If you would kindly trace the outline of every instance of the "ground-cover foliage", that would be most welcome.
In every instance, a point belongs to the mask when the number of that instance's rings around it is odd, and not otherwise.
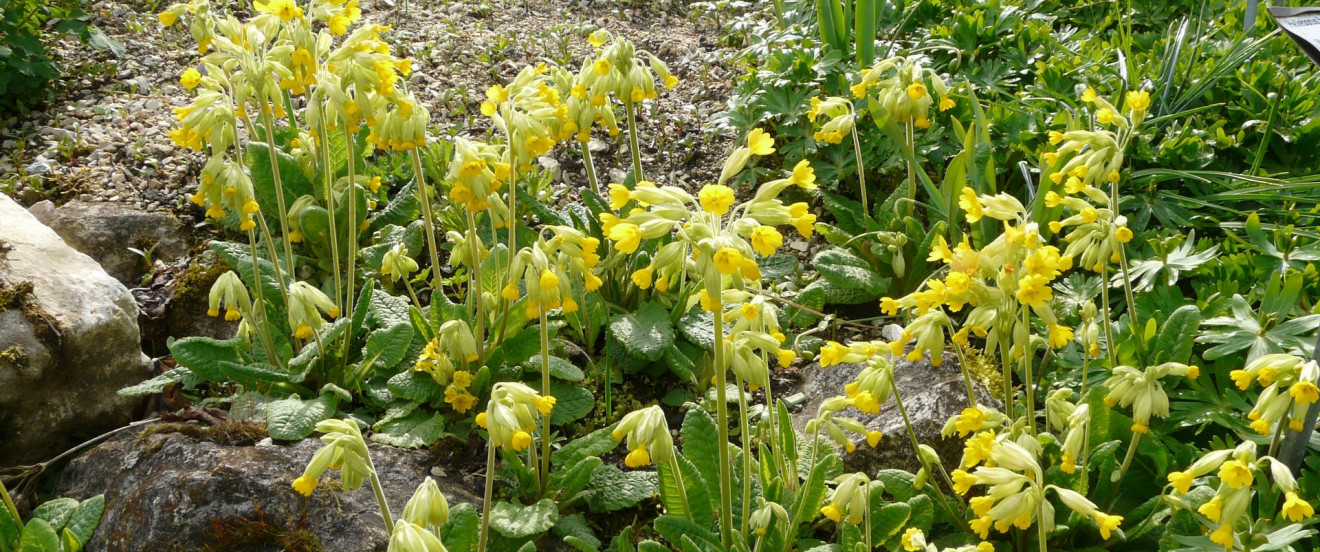
[[[195,202],[237,239],[209,245],[232,266],[211,291],[211,315],[241,322],[232,340],[187,337],[171,344],[178,368],[124,392],[149,395],[173,385],[265,423],[274,439],[300,439],[319,432],[325,444],[292,487],[309,496],[332,470],[346,492],[371,484],[395,551],[531,550],[552,538],[580,550],[785,550],[1310,549],[1315,543],[1311,504],[1320,493],[1308,442],[1320,398],[1313,352],[1316,238],[1306,225],[1316,195],[1307,152],[1314,110],[1305,60],[1262,20],[1245,29],[1234,5],[1206,1],[1195,11],[1115,4],[782,2],[728,21],[731,39],[746,28],[748,73],[721,124],[744,135],[717,180],[693,191],[647,180],[639,157],[638,108],[680,82],[659,58],[602,29],[583,36],[595,49],[575,66],[535,64],[486,90],[490,134],[437,139],[427,134],[429,113],[406,86],[411,63],[392,54],[386,27],[362,24],[356,2],[271,0],[240,16],[198,0],[167,7],[159,22],[191,31],[202,58],[180,81],[194,95],[171,138],[207,156]],[[366,441],[420,448],[447,438],[485,441],[485,501],[452,508],[427,481],[397,517],[386,505]],[[854,417],[891,403],[907,417],[894,374],[900,359],[940,362],[946,349],[961,360],[968,406],[946,423],[945,434],[966,440],[962,458],[943,458],[914,434],[883,436]],[[771,384],[772,370],[815,356],[822,370],[846,362],[865,366],[799,434]],[[885,439],[908,442],[921,470],[845,474],[841,455]],[[551,177],[534,160],[555,148],[579,149],[588,171],[576,202],[559,206],[549,199]],[[868,306],[904,328],[896,339],[836,340],[836,305]],[[591,169],[591,137],[628,141],[635,162],[623,182],[606,182]],[[677,390],[644,399],[663,404],[615,412],[617,390],[644,380]],[[787,239],[828,241],[807,263],[781,252]],[[977,401],[976,379],[999,391],[998,406]],[[993,374],[972,371],[971,357],[994,367]],[[659,515],[637,507],[658,496]]]

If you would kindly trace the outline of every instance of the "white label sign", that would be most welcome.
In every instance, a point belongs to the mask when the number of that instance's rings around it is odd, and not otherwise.
[[[1280,26],[1294,41],[1315,63],[1320,64],[1320,8],[1316,7],[1299,8],[1277,7],[1270,7],[1269,12]]]

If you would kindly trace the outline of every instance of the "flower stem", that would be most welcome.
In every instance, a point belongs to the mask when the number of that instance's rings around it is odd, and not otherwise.
[[[431,203],[429,199],[429,189],[426,184],[424,171],[420,156],[416,149],[412,149],[411,154],[418,197],[421,207],[431,265],[432,279],[432,293],[439,293],[440,287],[439,260],[438,249],[435,231],[435,226]],[[480,351],[480,339],[477,347]]]
[[[488,442],[488,449],[485,484],[481,522],[481,528],[479,534],[478,552],[486,552],[489,532],[489,522],[491,506],[493,496],[495,449],[494,445]]]
[[[747,510],[751,502],[751,467],[752,445],[750,438],[750,429],[748,419],[746,394],[744,388],[744,382],[735,377],[735,382],[738,387],[741,441],[743,450],[742,458],[743,480],[743,489],[740,522],[741,535],[748,535],[749,516]]]
[[[334,199],[332,189],[333,172],[329,150],[329,138],[324,119],[318,125],[319,149],[322,155],[322,173],[324,180],[325,207],[330,215],[328,219],[328,228],[330,239],[331,256],[335,291],[334,301],[337,307],[345,304],[342,302],[343,288],[338,247],[338,234],[334,215],[335,211]]]
[[[715,295],[714,324],[714,363],[716,394],[717,423],[718,439],[716,443],[719,463],[719,483],[721,504],[720,513],[720,525],[721,541],[725,549],[733,547],[731,470],[729,454],[728,416],[726,380],[726,361],[724,357],[724,341],[723,306],[719,291]]]
[[[370,481],[377,501],[386,526],[387,534],[392,535],[394,530],[394,522],[382,487],[369,454],[368,455],[368,462],[371,470]]]
[[[281,174],[278,161],[273,128],[274,121],[269,109],[262,109],[268,152],[268,158],[270,163],[278,210],[278,218],[281,231],[281,237],[287,270],[292,275],[295,269],[292,249],[287,230],[287,213]]]
[[[346,308],[344,313],[351,317],[354,309],[355,266],[357,253],[357,240],[358,224],[356,220],[357,193],[354,138],[346,123],[345,128],[347,166],[348,172],[348,185],[346,191],[348,202],[348,239],[346,243],[347,265],[347,273],[345,302]],[[348,351],[351,340],[350,332],[345,332],[345,338],[343,342],[344,358],[348,359]]]
[[[1023,355],[1024,385],[1026,393],[1027,407],[1026,417],[1028,422],[1028,426],[1033,436],[1037,436],[1035,400],[1035,381],[1032,376],[1032,365],[1031,358],[1032,354],[1029,349],[1030,343],[1029,341],[1020,345],[1023,347]],[[1024,332],[1029,335],[1031,330],[1030,325],[1030,311],[1028,306],[1022,305],[1022,323],[1024,327]]]
[[[598,194],[600,193],[596,172],[595,172],[593,159],[590,151],[589,142],[581,140],[580,145],[582,149],[583,159],[585,169],[588,180],[592,190]]]
[[[628,101],[625,104],[629,127],[630,143],[630,148],[632,157],[634,178],[634,186],[643,181],[644,179],[641,163],[638,134],[635,112],[636,110],[634,102]]]
[[[868,201],[864,164],[858,134],[854,124],[851,131],[854,153],[856,160],[859,183],[860,199],[863,212],[863,220],[866,231],[870,232],[870,205]]]
[[[477,233],[475,217],[471,210],[464,207],[470,234],[467,239],[470,251],[472,282],[469,286],[468,295],[473,301],[474,317],[476,324],[475,338],[478,358],[478,365],[483,365],[485,360],[484,351],[486,339],[485,332],[485,317],[483,313],[483,307],[484,285],[481,273],[481,251],[476,239]],[[438,276],[432,293],[438,293]],[[438,266],[432,268],[433,272],[438,273]]]
[[[679,489],[679,493],[686,517],[689,521],[693,521],[693,517],[680,467],[677,458],[676,458],[667,463],[674,475],[676,483]]]
[[[539,315],[540,345],[540,350],[542,369],[542,396],[547,397],[551,396],[550,389],[549,342],[546,311],[542,308]],[[550,470],[549,466],[550,452],[550,415],[542,415],[542,429],[540,469],[541,493],[545,494],[548,489]]]

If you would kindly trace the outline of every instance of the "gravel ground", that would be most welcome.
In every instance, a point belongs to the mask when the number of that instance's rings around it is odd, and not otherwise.
[[[625,37],[665,60],[682,84],[646,105],[640,116],[643,162],[649,180],[692,187],[714,180],[733,137],[702,132],[702,126],[725,105],[736,71],[736,50],[720,46],[710,22],[691,19],[685,2],[636,2],[620,7],[616,2],[495,0],[477,3],[434,0],[411,0],[406,11],[383,0],[363,0],[364,20],[392,25],[390,37],[400,53],[416,58],[410,86],[431,110],[436,136],[457,132],[484,137],[489,125],[477,109],[488,85],[509,79],[525,64],[550,60],[576,67],[590,50],[584,36],[599,27]],[[126,47],[122,59],[64,40],[53,49],[67,72],[57,85],[56,98],[45,108],[0,122],[0,190],[28,205],[47,198],[59,203],[73,199],[129,203],[150,210],[166,209],[190,219],[201,216],[184,200],[195,188],[202,157],[174,146],[166,135],[175,123],[171,108],[188,103],[177,77],[196,57],[190,36],[181,28],[163,29],[153,14],[169,3],[146,0],[98,1],[91,6],[99,27]],[[617,140],[592,142],[598,172],[614,181],[622,179],[629,160],[625,133]],[[564,183],[586,183],[579,156],[560,147],[542,164],[559,166]]]

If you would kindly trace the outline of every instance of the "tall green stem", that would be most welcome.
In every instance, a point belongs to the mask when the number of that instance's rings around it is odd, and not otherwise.
[[[625,101],[626,112],[629,126],[630,147],[633,165],[634,182],[634,186],[643,181],[644,179],[641,163],[638,132],[635,114],[635,102]]]
[[[907,160],[906,164],[908,176],[908,215],[910,216],[914,213],[915,207],[916,186],[915,169],[915,154],[914,131],[914,123],[910,120],[905,126],[905,145],[907,149]]]
[[[580,145],[582,150],[584,166],[588,180],[592,190],[598,194],[600,193],[596,172],[595,172],[593,159],[590,151],[589,142],[585,141],[580,141]]]
[[[1102,304],[1104,320],[1104,329],[1106,340],[1106,352],[1109,363],[1109,369],[1113,369],[1117,366],[1116,355],[1116,350],[1112,330],[1112,322],[1111,303],[1109,295],[1109,282],[1108,267],[1107,263],[1101,263],[1101,284]]]
[[[259,321],[256,325],[258,336],[262,343],[268,359],[272,365],[280,365],[279,358],[274,349],[273,340],[269,334],[270,330],[270,324],[266,312],[266,303],[264,299],[264,291],[261,280],[258,252],[254,233],[250,231],[248,233],[254,277],[253,290],[256,297],[255,306]]]
[[[1032,368],[1030,344],[1029,340],[1021,345],[1023,348],[1022,352],[1024,376],[1024,385],[1026,393],[1027,407],[1026,417],[1030,431],[1033,436],[1037,435],[1035,400],[1035,381],[1032,376]],[[1022,323],[1024,327],[1024,332],[1029,335],[1031,330],[1030,325],[1030,311],[1028,306],[1022,305]]]
[[[742,535],[748,535],[749,515],[748,509],[751,503],[751,489],[752,467],[751,463],[752,449],[750,430],[748,419],[746,394],[744,388],[744,382],[739,378],[735,378],[735,382],[738,387],[738,391],[741,439],[743,451],[742,457],[743,481],[743,489],[740,522],[740,530]]]
[[[469,285],[468,296],[473,301],[476,326],[475,338],[479,365],[484,364],[485,330],[486,319],[483,310],[484,284],[481,273],[481,252],[476,238],[477,234],[475,217],[471,210],[464,207],[470,234],[467,239],[470,248],[469,255],[472,265],[472,284]],[[439,293],[438,278],[432,293]],[[438,274],[438,266],[432,269]]]
[[[357,238],[358,228],[356,208],[356,155],[354,138],[346,123],[345,130],[348,177],[348,184],[346,190],[346,194],[348,201],[348,239],[346,243],[347,267],[346,295],[345,299],[346,309],[344,313],[351,317],[354,310],[355,267],[357,252]],[[343,348],[344,358],[348,359],[348,350],[351,339],[348,331],[345,335]],[[335,214],[331,213],[332,219]]]
[[[678,460],[676,458],[666,463],[672,471],[677,485],[679,489],[679,496],[684,509],[685,515],[689,521],[693,521],[693,514],[689,502],[684,481],[682,475]]]
[[[508,198],[509,214],[507,219],[508,243],[507,251],[509,259],[505,273],[505,278],[511,280],[513,277],[514,259],[517,254],[516,243],[517,225],[520,219],[517,209],[517,199],[516,188],[518,168],[516,158],[511,162],[508,189]],[[508,314],[512,302],[503,299],[499,319],[499,325],[495,344],[502,342],[504,336]],[[513,147],[511,135],[509,148]]]
[[[440,283],[439,258],[434,219],[431,202],[429,198],[429,189],[425,181],[425,175],[420,155],[417,150],[413,148],[411,155],[418,197],[421,207],[431,265],[432,279],[432,293],[439,293]]]
[[[549,342],[546,311],[541,307],[539,319],[540,327],[540,350],[542,369],[542,386],[541,395],[547,397],[551,396],[550,389]],[[542,415],[542,425],[540,469],[541,493],[545,494],[548,488],[550,470],[549,466],[550,452],[550,440],[551,432],[549,415]]]
[[[724,351],[724,342],[723,305],[718,290],[714,298],[715,305],[714,314],[714,363],[717,409],[717,426],[718,436],[716,444],[718,451],[720,500],[721,498],[720,521],[721,542],[726,550],[733,546],[731,470],[729,454],[728,416],[726,378],[727,369]]]
[[[334,301],[337,306],[343,306],[343,289],[338,240],[337,225],[334,214],[336,212],[333,191],[333,169],[329,149],[329,137],[324,118],[318,123],[319,148],[322,159],[322,174],[324,182],[325,207],[330,215],[328,219],[333,276],[335,288],[335,296]]]
[[[281,231],[281,237],[287,270],[292,275],[295,269],[293,253],[287,230],[287,211],[278,160],[273,128],[274,121],[269,109],[261,109],[262,113],[268,150],[268,158],[270,163],[278,210],[278,218]]]
[[[17,508],[2,481],[0,481],[0,499],[3,499],[4,504],[15,524],[16,525],[22,525],[21,517]]]
[[[486,552],[489,532],[489,524],[491,505],[493,497],[495,450],[495,446],[488,442],[488,450],[486,470],[485,484],[481,522],[481,527],[479,535],[478,552]]]
[[[860,146],[860,141],[854,124],[851,133],[859,183],[860,198],[863,211],[863,218],[865,230],[870,232],[871,208],[868,199],[864,164]]]
[[[367,458],[371,472],[369,479],[380,510],[386,526],[387,534],[393,535],[394,529],[394,522],[384,493],[373,463],[369,454]]]

